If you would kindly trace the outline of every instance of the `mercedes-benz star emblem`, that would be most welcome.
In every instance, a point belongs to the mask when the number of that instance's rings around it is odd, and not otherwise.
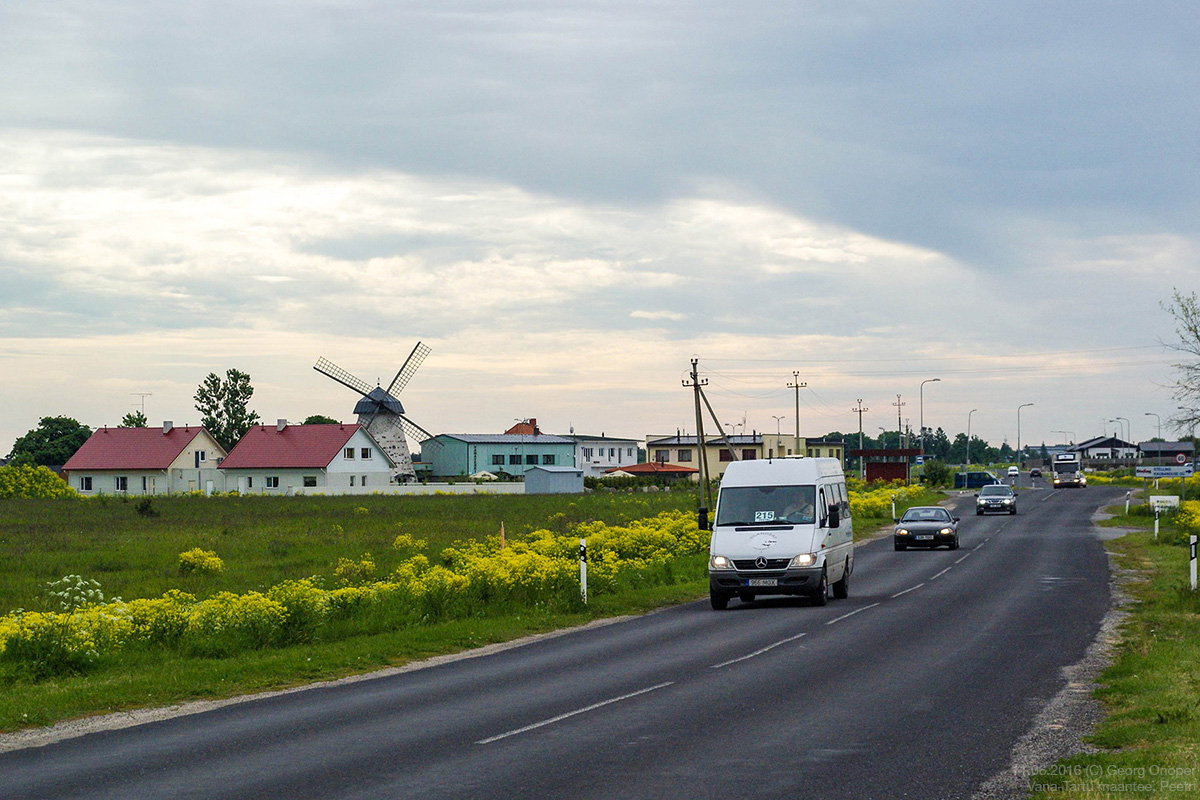
[[[767,559],[761,556],[756,558],[755,562],[755,566],[759,569],[765,569],[767,566]]]

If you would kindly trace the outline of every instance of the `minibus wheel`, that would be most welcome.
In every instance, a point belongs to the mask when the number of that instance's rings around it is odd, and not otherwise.
[[[849,595],[849,586],[850,572],[848,562],[843,573],[842,579],[833,583],[833,595],[835,599],[846,599]]]
[[[818,588],[812,599],[814,605],[821,606],[827,605],[828,601],[828,586],[827,573],[823,570]]]
[[[729,596],[710,589],[710,602],[713,610],[723,610],[727,609],[729,601]]]

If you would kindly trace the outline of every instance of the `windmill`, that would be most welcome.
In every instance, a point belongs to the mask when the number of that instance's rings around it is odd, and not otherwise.
[[[322,357],[314,365],[315,370],[362,395],[354,410],[360,424],[390,457],[396,466],[393,479],[403,481],[412,480],[416,476],[406,438],[406,434],[416,441],[438,447],[442,444],[433,439],[433,435],[407,417],[398,396],[431,350],[428,346],[418,342],[394,378],[386,391],[378,384],[374,387]]]

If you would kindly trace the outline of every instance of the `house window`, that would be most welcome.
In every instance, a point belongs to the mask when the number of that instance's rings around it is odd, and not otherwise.
[[[505,462],[505,458],[503,454],[493,454],[491,457],[491,464],[494,466],[502,466]]]
[[[582,450],[582,454],[584,458],[590,459],[593,455],[593,448],[588,447],[584,447]]]
[[[525,457],[525,464],[530,465],[537,465],[538,461],[538,457],[537,454],[527,454]]]
[[[146,493],[148,486],[148,476],[142,476],[141,481],[142,487],[142,491]]]
[[[728,449],[722,448],[719,453],[719,462],[730,462],[733,460],[733,456],[732,452]]]
[[[372,450],[369,448],[360,448],[360,458],[364,460],[368,460],[372,459]]]
[[[125,476],[116,476],[115,481],[116,491],[120,492],[124,492],[128,491],[128,478]]]
[[[80,487],[81,491],[92,491],[93,486],[92,483],[92,476],[85,476],[80,478]]]
[[[355,448],[351,447],[347,447],[344,451],[344,458],[347,460],[355,460]]]
[[[806,453],[807,457],[813,457],[813,449],[811,448],[806,448]]]
[[[360,485],[364,487],[367,485],[367,475],[362,475],[360,481]]]
[[[276,489],[279,488],[279,476],[267,476],[265,479],[265,484],[266,488]]]
[[[542,465],[555,465],[555,454],[544,454],[542,457]]]
[[[688,449],[680,449],[678,452],[678,461],[682,463],[692,461],[692,450]]]
[[[747,448],[742,450],[742,460],[754,460],[757,456],[756,450]]]
[[[615,457],[616,453],[616,449],[614,448],[609,448],[608,456],[610,461]]]
[[[513,454],[508,457],[508,463],[511,465],[521,465],[521,460],[520,455]]]
[[[663,463],[667,462],[669,459],[669,450],[654,450],[654,459],[656,462]]]
[[[350,486],[353,487],[356,485],[356,477],[355,475],[351,475],[349,476]]]
[[[201,463],[206,462],[206,458],[207,454],[205,450],[197,450],[196,453],[196,460]]]
[[[247,488],[252,488],[253,486],[253,477],[248,475],[247,480]]]
[[[313,488],[317,486],[317,480],[316,476],[303,476],[303,486],[307,488]]]

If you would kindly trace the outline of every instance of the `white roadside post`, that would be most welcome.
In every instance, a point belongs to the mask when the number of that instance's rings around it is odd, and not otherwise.
[[[587,557],[586,540],[581,537],[580,542],[579,558],[580,560],[580,575],[581,597],[584,604],[586,605],[588,601],[587,590]]]
[[[1190,585],[1192,592],[1196,591],[1197,585],[1197,535],[1193,534],[1189,536],[1190,556]]]
[[[1188,547],[1191,554],[1192,552],[1192,591],[1196,591],[1196,535],[1194,534],[1188,536]]]
[[[1131,496],[1131,492],[1127,492],[1125,500],[1125,515],[1128,516],[1129,514]]]
[[[892,493],[891,498],[891,513],[894,520],[896,519],[896,495]]]
[[[1160,507],[1156,504],[1154,508],[1155,513],[1154,528],[1154,538],[1156,541],[1158,540],[1159,532]]]

